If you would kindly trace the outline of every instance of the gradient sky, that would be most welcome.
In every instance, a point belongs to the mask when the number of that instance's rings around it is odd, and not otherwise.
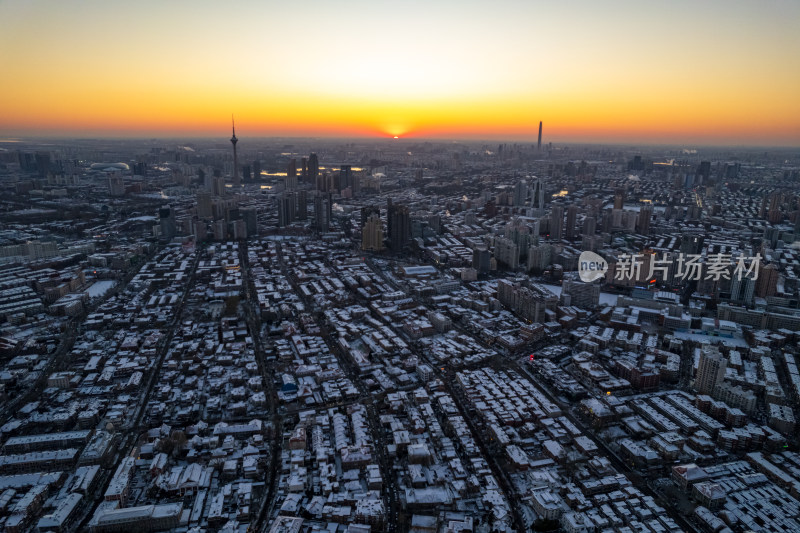
[[[607,1],[589,0],[266,1],[136,0],[0,0],[0,135],[183,136],[228,136],[231,112],[236,115],[238,136],[342,136],[536,139],[539,119],[545,122],[545,141],[800,145],[800,0]]]

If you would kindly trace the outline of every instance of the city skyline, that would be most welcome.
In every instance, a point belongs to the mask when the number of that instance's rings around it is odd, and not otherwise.
[[[357,1],[335,6],[314,2],[298,5],[240,2],[235,12],[227,6],[202,3],[115,5],[86,1],[79,10],[55,2],[8,2],[0,3],[0,49],[11,52],[0,56],[0,81],[10,106],[0,113],[0,137],[216,137],[226,130],[232,112],[246,137],[323,137],[503,140],[537,142],[537,121],[544,122],[543,142],[795,146],[800,144],[800,70],[800,36],[791,30],[800,18],[800,6],[792,2],[673,3],[667,8],[618,1],[600,6],[585,1],[566,6],[504,2],[491,4],[443,2],[433,6],[412,3],[402,9]],[[141,23],[141,32],[119,30],[135,20]]]

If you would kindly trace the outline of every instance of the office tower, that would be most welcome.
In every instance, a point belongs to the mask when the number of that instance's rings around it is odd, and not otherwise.
[[[652,218],[653,213],[653,209],[651,205],[644,205],[639,211],[637,224],[638,228],[638,233],[642,235],[650,235],[650,226]]]
[[[238,140],[235,134],[235,125],[233,121],[233,115],[232,118],[232,130],[233,134],[230,140],[232,144],[233,148],[234,166],[234,171],[232,183],[234,187],[241,187],[241,181],[239,171],[237,151],[237,144]]]
[[[542,121],[540,121],[539,126],[538,138],[537,149],[539,151],[541,151],[542,139]]]
[[[124,196],[125,192],[124,179],[121,175],[115,174],[109,177],[109,194],[114,197]]]
[[[296,199],[294,193],[283,193],[279,199],[278,210],[279,226],[283,227],[291,224],[296,219]]]
[[[300,177],[304,183],[308,181],[308,168],[307,170],[308,159],[304,157],[302,158],[301,159],[301,175]]]
[[[201,191],[196,194],[197,209],[196,207],[197,215],[200,219],[208,219],[212,218],[213,213],[212,208],[212,198],[210,193],[206,191]]]
[[[309,182],[313,185],[317,183],[317,179],[319,172],[319,164],[318,157],[316,153],[311,153],[308,160],[308,165],[307,170],[308,178]]]
[[[584,219],[583,226],[582,235],[589,236],[593,236],[596,232],[596,217],[587,217]]]
[[[572,204],[567,208],[566,231],[566,238],[570,241],[574,240],[576,233],[576,228],[578,209],[578,205]]]
[[[378,214],[372,213],[367,220],[362,229],[362,250],[375,251],[381,251],[383,248],[383,231],[382,222]]]
[[[528,192],[528,188],[527,184],[525,180],[522,180],[516,183],[514,191],[514,206],[524,206],[527,202]]]
[[[541,179],[537,178],[533,184],[532,197],[533,207],[536,209],[544,209],[545,205],[545,201],[544,186]]]
[[[297,219],[305,221],[308,217],[307,197],[307,193],[304,189],[297,192]]]
[[[177,234],[177,227],[174,210],[170,207],[167,207],[159,209],[159,220],[161,232],[161,238],[165,240],[170,240]]]
[[[718,385],[722,383],[725,375],[726,361],[719,351],[716,347],[709,346],[702,349],[699,360],[697,373],[694,385],[695,390],[701,394],[711,394]]]
[[[550,224],[550,238],[556,241],[561,241],[563,234],[564,207],[560,205],[553,205],[551,209]]]
[[[404,205],[392,205],[387,217],[391,222],[391,228],[389,236],[391,249],[396,252],[401,250],[410,243],[411,233],[410,216],[408,207]]]
[[[259,160],[256,160],[252,162],[251,166],[252,168],[253,178],[255,181],[260,180],[261,176],[261,164]]]

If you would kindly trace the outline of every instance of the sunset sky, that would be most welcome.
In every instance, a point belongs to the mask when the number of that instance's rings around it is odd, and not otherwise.
[[[545,123],[545,142],[653,142],[800,146],[800,2],[796,0],[610,1],[585,0],[509,1],[432,0],[420,1],[228,1],[0,0],[0,135],[153,136],[228,136],[231,112],[236,116],[237,136],[333,136],[535,140],[540,119]]]

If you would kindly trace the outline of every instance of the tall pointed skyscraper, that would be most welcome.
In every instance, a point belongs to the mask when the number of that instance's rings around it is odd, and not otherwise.
[[[230,140],[233,146],[234,166],[234,171],[232,181],[232,185],[235,187],[241,187],[241,177],[240,179],[238,160],[237,151],[236,147],[238,140],[235,134],[235,125],[234,120],[232,114],[232,137]]]
[[[539,126],[538,139],[537,150],[541,152],[542,138],[542,121],[540,121]]]

